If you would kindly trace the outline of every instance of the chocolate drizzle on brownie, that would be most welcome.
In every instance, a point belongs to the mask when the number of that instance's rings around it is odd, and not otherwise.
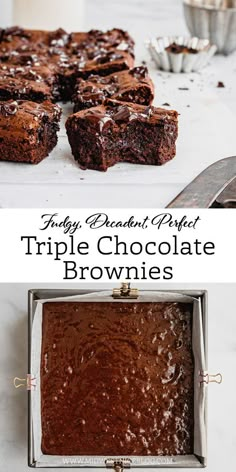
[[[117,105],[116,103],[115,107],[108,107],[107,113],[108,113],[113,120],[113,121],[118,122],[127,122],[139,119],[142,120],[147,120],[151,117],[153,112],[151,106],[144,108],[138,112],[139,111],[134,111],[133,108],[127,105]]]
[[[129,73],[137,79],[140,80],[144,79],[148,74],[148,72],[147,67],[141,66],[137,67],[136,67],[130,70]]]
[[[17,112],[19,108],[17,101],[10,101],[12,102],[1,103],[0,106],[0,112],[2,115],[7,117],[8,116],[15,115]]]
[[[94,60],[99,64],[104,64],[108,62],[119,60],[123,58],[122,54],[116,53],[118,52],[108,51],[110,52],[104,51],[100,51],[99,54],[94,57]]]

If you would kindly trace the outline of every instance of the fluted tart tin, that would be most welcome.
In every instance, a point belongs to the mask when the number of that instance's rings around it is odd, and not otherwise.
[[[192,290],[188,291],[149,291],[130,288],[128,284],[123,284],[120,289],[102,291],[74,290],[30,290],[29,295],[29,360],[27,382],[29,405],[29,466],[38,468],[43,467],[97,467],[112,468],[117,471],[126,468],[147,467],[166,468],[187,467],[194,468],[205,467],[207,458],[206,444],[207,426],[207,384],[212,381],[217,381],[208,374],[207,365],[207,291]],[[86,382],[86,375],[90,372],[94,381],[94,401],[98,399],[100,388],[101,372],[98,370],[104,368],[99,352],[110,352],[110,359],[116,359],[117,370],[113,371],[109,382],[105,381],[108,389],[111,381],[114,395],[113,382],[119,370],[119,366],[132,368],[140,366],[140,371],[134,376],[135,380],[133,386],[137,395],[137,386],[146,392],[150,389],[155,394],[155,382],[149,385],[148,377],[153,370],[153,357],[156,345],[157,361],[166,363],[169,367],[163,374],[162,384],[168,398],[184,385],[187,389],[187,377],[183,377],[180,385],[177,380],[182,368],[191,368],[191,362],[185,342],[191,325],[191,348],[194,360],[194,368],[192,382],[194,401],[192,405],[193,436],[192,453],[172,455],[150,454],[145,438],[142,449],[140,435],[137,436],[137,451],[145,451],[144,454],[131,454],[127,442],[124,450],[116,439],[110,441],[112,431],[106,436],[105,431],[109,412],[104,409],[103,425],[99,423],[99,418],[94,418],[98,423],[90,451],[86,449],[88,436],[83,447],[86,454],[75,454],[75,446],[69,441],[63,441],[67,451],[74,452],[67,454],[58,454],[60,439],[47,437],[47,428],[45,421],[52,419],[54,426],[59,424],[62,410],[58,409],[58,420],[47,417],[47,402],[50,395],[57,396],[61,393],[53,392],[53,379],[44,380],[53,372],[51,363],[53,348],[57,349],[55,338],[59,341],[60,323],[61,315],[66,331],[61,351],[55,352],[55,359],[61,359],[58,365],[59,377],[55,378],[55,385],[61,379],[66,384],[63,367],[60,372],[64,348],[67,353],[66,342],[68,331],[73,338],[73,330],[80,326],[77,336],[81,333],[81,341],[75,342],[76,350],[82,345],[85,349],[82,357],[84,366],[84,356],[88,355],[86,367],[80,367],[77,374],[81,376],[80,383]],[[77,400],[85,403],[85,407],[80,409],[79,417],[82,424],[89,419],[91,429],[93,424],[93,403],[89,409],[85,397]],[[173,345],[166,351],[170,339],[177,347],[177,355],[176,359],[180,359],[178,349],[184,347],[182,352],[186,359],[182,367],[175,367]],[[164,319],[161,331],[153,332],[153,321],[158,319],[159,308],[164,309]],[[113,448],[107,455],[98,452],[103,445],[99,441],[99,433],[104,435],[104,447],[110,448],[106,444],[106,438]],[[148,392],[144,403],[141,399],[133,406],[144,414],[145,402],[153,409]],[[97,332],[106,344],[103,332],[109,333],[109,344],[105,350],[101,347]],[[182,325],[184,338],[168,337],[170,332],[178,331]],[[124,375],[123,388],[131,393],[130,377]],[[140,349],[140,342],[148,356],[142,366],[142,356],[138,364],[137,357],[143,355]],[[72,375],[72,365],[65,366],[67,378]],[[49,331],[45,330],[45,313],[51,324]],[[137,418],[138,423],[143,431],[149,427]],[[170,435],[169,451],[176,447]],[[136,330],[140,330],[141,340],[137,345]],[[91,363],[98,363],[97,370],[91,371]],[[122,421],[127,422],[124,404],[124,417],[120,419],[122,431]],[[136,449],[136,442],[131,433],[132,447]],[[60,438],[65,433],[62,421],[61,425]],[[168,409],[163,412],[166,421],[169,414]],[[127,405],[131,406],[129,393],[127,397]],[[146,364],[147,374],[141,374]],[[151,426],[150,435],[156,440]],[[90,358],[91,345],[94,357]],[[181,420],[176,412],[176,422]],[[77,310],[81,319],[77,322]],[[87,341],[83,346],[83,335]],[[115,444],[119,445],[119,456]],[[119,436],[119,426],[115,432]],[[43,436],[47,440],[43,446]],[[191,310],[190,326],[188,319]],[[172,388],[168,387],[170,378]],[[123,317],[120,325],[119,316]],[[113,404],[108,402],[110,409]]]
[[[212,43],[216,45],[218,53],[227,55],[236,50],[236,0],[184,0],[183,3],[185,19],[188,28],[191,34],[203,38],[207,39]]]
[[[215,53],[216,53],[217,47],[213,45],[207,40],[203,40],[196,37],[188,38],[181,36],[168,36],[164,37],[153,38],[146,42],[146,45],[153,60],[158,68],[167,72],[182,73],[198,72],[208,64]]]

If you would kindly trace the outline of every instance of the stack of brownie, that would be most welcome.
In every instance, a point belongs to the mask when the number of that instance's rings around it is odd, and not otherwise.
[[[72,100],[74,104],[74,114],[69,117],[66,123],[67,132],[72,151],[81,168],[104,170],[120,161],[159,165],[173,158],[175,154],[175,143],[178,131],[177,113],[151,107],[154,96],[154,88],[146,67],[134,67],[134,42],[127,32],[115,28],[104,33],[97,30],[86,32],[69,34],[62,29],[50,32],[46,31],[27,30],[17,27],[0,30],[0,160],[7,160],[36,163],[46,157],[56,144],[61,112],[61,108],[55,102]]]

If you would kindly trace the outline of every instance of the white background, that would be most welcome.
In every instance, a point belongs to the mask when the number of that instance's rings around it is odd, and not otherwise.
[[[86,172],[80,175],[85,180],[71,183],[71,179],[64,178],[64,163],[61,168],[61,174],[57,174],[54,161],[51,173],[40,174],[45,181],[38,182],[23,165],[19,173],[13,164],[8,176],[1,166],[0,189],[0,206],[59,206],[87,207],[104,205],[122,207],[134,205],[141,207],[165,205],[186,185],[185,163],[191,158],[189,178],[196,174],[199,164],[204,167],[209,159],[214,160],[235,152],[235,88],[236,58],[235,54],[227,58],[215,57],[214,62],[201,74],[195,74],[188,93],[179,92],[178,86],[190,85],[188,77],[168,77],[155,71],[157,103],[169,102],[181,112],[181,134],[177,163],[182,163],[181,173],[176,169],[164,179],[160,170],[154,180],[152,170],[132,171],[132,177],[127,177],[127,172],[118,172],[117,183],[113,172],[98,177],[99,182],[95,182],[94,176]],[[220,371],[223,375],[223,383],[220,387],[212,385],[209,389],[209,423],[208,472],[234,472],[236,443],[235,422],[236,321],[235,285],[209,285],[206,281],[235,281],[235,225],[232,212],[211,211],[205,213],[204,230],[197,236],[215,240],[218,255],[214,258],[182,259],[178,257],[175,263],[179,284],[165,284],[165,289],[207,289],[209,293],[209,371],[213,373]],[[50,280],[61,281],[61,274],[56,264],[48,263],[45,271],[45,258],[27,260],[19,254],[19,237],[22,232],[22,215],[19,211],[14,214],[1,212],[0,245],[0,281],[32,281],[26,285],[0,284],[0,472],[25,472],[29,470],[27,466],[27,405],[25,392],[13,389],[12,382],[13,377],[27,374],[27,290],[34,287],[50,288],[45,283]],[[140,60],[147,57],[143,42],[149,35],[181,34],[186,31],[180,0],[130,0],[126,2],[119,0],[86,0],[85,28],[108,28],[116,25],[129,29],[137,41],[137,55]],[[38,219],[35,211],[30,214],[25,212],[24,233],[36,232]],[[1,26],[6,23],[11,24],[9,0],[0,0],[0,16]],[[134,284],[139,288],[159,289],[164,287],[160,284]],[[224,80],[226,89],[216,89],[217,80]],[[147,185],[141,185],[144,171],[148,174]],[[69,172],[75,172],[73,163],[68,157]],[[75,282],[77,288],[88,288],[88,284]],[[187,285],[185,280],[195,282],[201,280],[201,284]],[[93,288],[108,288],[102,283]],[[66,287],[54,283],[53,288]],[[4,231],[5,223],[9,229],[8,233]],[[76,286],[68,283],[68,288]]]
[[[175,228],[169,228],[166,224],[159,231],[154,225],[145,230],[139,229],[107,229],[103,228],[95,230],[88,229],[83,222],[90,215],[94,214],[94,210],[57,210],[53,209],[49,212],[58,213],[58,221],[63,220],[68,214],[72,221],[81,220],[82,228],[75,233],[75,241],[88,241],[90,248],[89,256],[61,256],[68,260],[76,260],[80,266],[140,266],[144,260],[147,267],[158,266],[174,266],[174,277],[171,282],[196,282],[200,280],[204,282],[234,282],[236,278],[235,271],[236,249],[235,241],[236,223],[234,210],[172,210],[173,219],[179,220],[186,214],[188,221],[193,220],[199,215],[201,219],[194,230],[186,228],[180,232]],[[26,243],[20,242],[21,236],[37,236],[38,240],[47,242],[50,236],[52,241],[68,241],[68,236],[59,228],[42,231],[38,229],[42,227],[42,210],[15,210],[1,210],[0,255],[1,264],[0,273],[0,282],[41,282],[62,282],[64,277],[64,264],[60,261],[54,261],[54,256],[44,255],[25,255],[27,248]],[[172,235],[178,234],[179,241],[193,241],[197,238],[201,241],[213,241],[216,249],[215,256],[198,255],[188,256],[149,256],[145,254],[139,255],[102,256],[96,250],[96,240],[103,236],[113,236],[118,235],[120,239],[128,242],[139,241],[143,243],[150,241],[172,241]],[[110,210],[103,209],[102,211],[108,214],[111,220],[120,221],[125,221],[133,214],[138,221],[147,215],[152,218],[156,215],[162,214],[164,210]],[[109,281],[104,274],[103,282]],[[75,283],[80,282],[76,278]],[[87,281],[94,280],[87,278]]]
[[[166,286],[165,289],[207,289],[209,297],[209,373],[216,373],[221,372],[223,376],[223,382],[221,386],[213,384],[209,385],[208,418],[208,463],[207,472],[235,472],[235,466],[234,461],[236,446],[235,411],[236,372],[236,343],[235,339],[236,325],[236,316],[235,285],[215,285],[203,284],[178,284]],[[25,285],[0,285],[0,320],[1,324],[0,337],[0,442],[0,472],[27,472],[27,409],[27,396],[25,391],[15,390],[12,381],[15,376],[24,377],[27,372],[27,290],[34,288],[65,288],[65,286],[56,284],[50,287],[41,282],[38,286],[32,283]],[[153,284],[144,287],[150,289],[161,289],[160,284]],[[107,284],[92,286],[86,286],[86,288],[107,288]],[[137,284],[138,288],[143,288],[142,284]],[[83,288],[79,283],[76,288]],[[187,469],[178,469],[182,472]],[[170,468],[165,470],[170,472]]]

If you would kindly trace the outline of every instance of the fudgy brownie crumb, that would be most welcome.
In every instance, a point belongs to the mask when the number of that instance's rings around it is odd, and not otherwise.
[[[126,162],[144,164],[161,165],[173,158],[176,151],[175,144],[178,134],[178,113],[174,111],[123,102],[123,103],[113,100],[107,100],[104,105],[100,105],[96,107],[81,111],[72,115],[67,119],[66,126],[67,132],[73,155],[83,169],[94,169],[104,171],[109,167],[118,162]]]

